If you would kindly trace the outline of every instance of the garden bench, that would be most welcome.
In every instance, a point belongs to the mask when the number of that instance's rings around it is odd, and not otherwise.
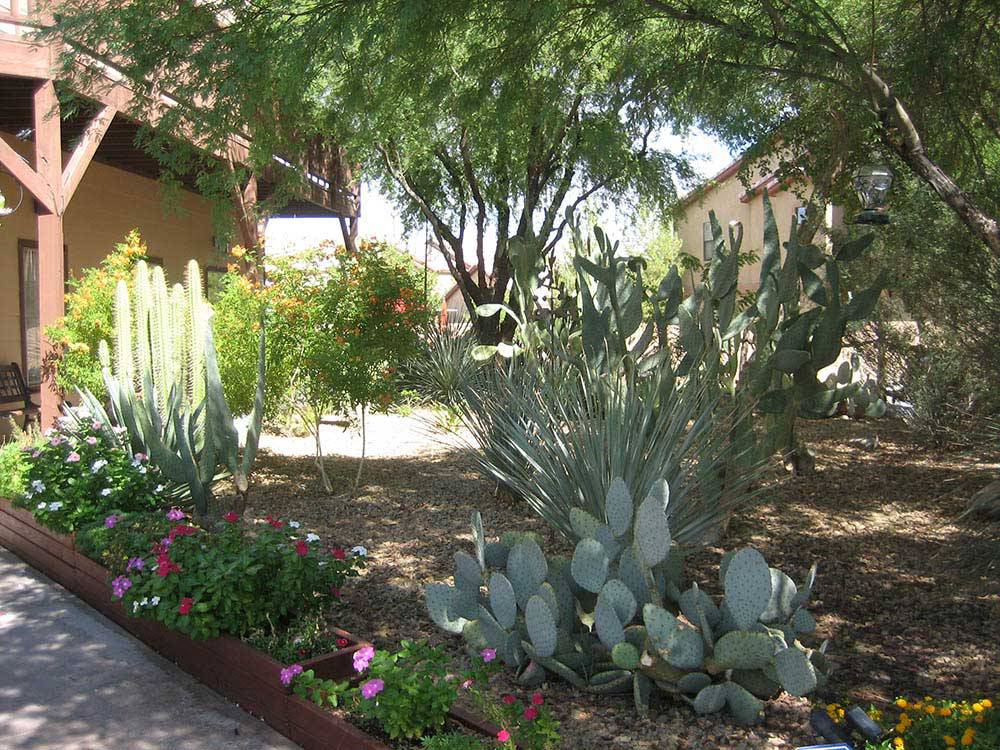
[[[7,415],[19,412],[24,413],[24,421],[23,428],[27,429],[32,420],[40,422],[40,407],[31,400],[31,395],[18,364],[13,362],[8,365],[0,365],[0,415]],[[12,407],[8,404],[16,404]]]

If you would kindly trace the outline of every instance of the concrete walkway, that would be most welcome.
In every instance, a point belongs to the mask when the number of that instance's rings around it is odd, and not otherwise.
[[[0,749],[5,750],[293,750],[299,747],[196,681],[67,592],[0,547]]]

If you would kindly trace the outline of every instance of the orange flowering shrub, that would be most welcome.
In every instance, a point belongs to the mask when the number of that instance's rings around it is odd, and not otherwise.
[[[125,280],[131,291],[134,265],[138,260],[147,258],[147,248],[138,230],[134,228],[97,267],[84,269],[79,277],[69,279],[65,299],[66,315],[45,329],[45,336],[58,347],[59,354],[43,363],[43,367],[53,369],[58,387],[66,392],[85,387],[101,398],[105,391],[97,354],[99,341],[106,340],[113,345],[113,305],[116,287],[119,280]]]

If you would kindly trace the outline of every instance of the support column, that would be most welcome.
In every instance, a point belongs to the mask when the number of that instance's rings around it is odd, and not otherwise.
[[[59,104],[52,80],[46,80],[39,83],[34,95],[35,171],[53,189],[56,211],[50,211],[43,208],[37,217],[37,231],[39,251],[39,289],[40,323],[42,330],[63,316],[65,312],[64,287],[64,244],[62,214],[63,201],[62,180],[61,122]],[[43,428],[51,426],[59,415],[61,398],[47,363],[51,361],[53,348],[42,333],[41,340],[41,352],[43,377],[41,387],[41,420]]]

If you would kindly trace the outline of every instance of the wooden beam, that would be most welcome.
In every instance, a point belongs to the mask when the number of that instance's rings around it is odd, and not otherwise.
[[[23,157],[4,140],[0,137],[0,163],[49,213],[59,213],[59,208],[56,199],[56,190],[46,180],[27,163]]]
[[[105,105],[83,132],[71,156],[62,173],[62,207],[64,212],[69,204],[108,129],[117,113],[117,109],[110,105]]]
[[[64,249],[62,215],[57,211],[44,211],[37,216],[39,255],[39,320],[42,331],[65,314],[64,286]],[[62,207],[62,164],[60,107],[53,81],[48,80],[40,83],[35,91],[33,101],[33,114],[35,134],[35,172],[54,189],[53,203],[58,207]],[[61,398],[53,379],[51,369],[45,366],[57,352],[42,333],[41,338],[41,351],[43,378],[40,395],[42,428],[46,428],[54,424],[59,415]]]
[[[47,79],[52,77],[54,69],[53,48],[48,45],[39,45],[28,40],[20,39],[0,34],[0,75],[25,78]]]

